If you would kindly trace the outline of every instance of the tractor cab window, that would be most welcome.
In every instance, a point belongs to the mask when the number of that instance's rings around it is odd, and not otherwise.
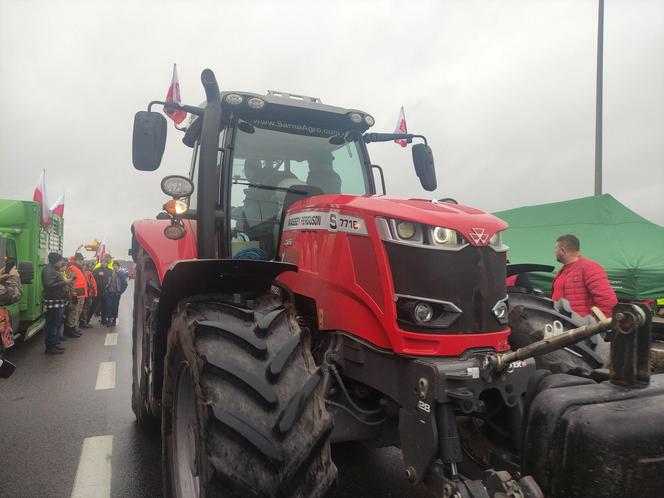
[[[231,206],[233,235],[232,250],[234,257],[241,251],[249,251],[241,256],[269,259],[276,257],[276,245],[280,230],[285,199],[290,188],[290,199],[324,194],[343,194],[360,195],[368,193],[370,189],[359,144],[352,139],[348,140],[339,139],[342,133],[308,125],[256,120],[250,123],[242,121],[238,126],[234,149],[231,194]]]

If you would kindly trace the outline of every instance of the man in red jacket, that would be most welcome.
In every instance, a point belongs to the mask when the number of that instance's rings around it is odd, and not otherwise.
[[[572,309],[582,316],[590,315],[592,306],[599,308],[605,315],[610,316],[612,308],[617,304],[617,298],[614,291],[609,282],[605,271],[599,264],[580,255],[580,243],[577,237],[569,234],[558,237],[555,248],[556,259],[563,264],[553,281],[551,298],[555,301],[564,298],[568,300]]]

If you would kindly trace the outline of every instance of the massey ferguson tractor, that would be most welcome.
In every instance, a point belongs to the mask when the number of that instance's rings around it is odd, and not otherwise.
[[[165,495],[177,497],[222,497],[317,498],[332,495],[337,476],[329,446],[342,441],[401,448],[404,478],[415,484],[425,482],[437,498],[663,496],[664,488],[664,376],[649,376],[650,317],[638,305],[618,305],[610,317],[578,318],[564,301],[556,303],[523,289],[506,290],[506,247],[500,239],[508,224],[480,210],[440,200],[386,198],[382,169],[370,161],[366,144],[401,139],[412,144],[413,167],[425,191],[437,188],[432,152],[422,135],[368,133],[375,120],[366,112],[324,105],[319,99],[284,93],[220,92],[213,72],[201,73],[206,100],[200,107],[154,101],[134,118],[133,163],[138,170],[153,171],[160,165],[166,141],[166,118],[152,107],[191,114],[182,141],[193,150],[189,176],[166,176],[160,186],[169,199],[157,219],[135,221],[131,251],[137,267],[134,303],[132,405],[140,426],[161,426]],[[599,349],[611,341],[611,358]],[[557,362],[556,354],[564,354],[575,361]]]

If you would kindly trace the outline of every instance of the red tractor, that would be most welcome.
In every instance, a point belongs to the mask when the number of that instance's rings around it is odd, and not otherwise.
[[[220,92],[212,71],[201,73],[207,101],[200,107],[157,102],[135,116],[132,160],[137,169],[151,171],[159,167],[166,139],[166,121],[161,113],[149,111],[154,104],[184,110],[193,115],[182,140],[194,150],[189,176],[168,176],[162,182],[162,190],[171,197],[158,219],[134,222],[131,252],[136,263],[132,405],[141,426],[161,425],[165,495],[181,497],[328,497],[337,477],[329,445],[345,441],[364,441],[377,446],[398,446],[403,452],[405,477],[414,483],[426,482],[438,497],[491,497],[594,496],[624,488],[593,484],[607,473],[586,453],[601,446],[606,457],[617,440],[622,445],[619,460],[661,456],[661,449],[635,450],[621,438],[589,443],[575,456],[562,456],[558,442],[564,432],[551,433],[565,414],[561,400],[585,389],[608,404],[621,378],[644,381],[612,369],[612,381],[600,369],[578,376],[559,374],[544,377],[529,354],[510,352],[506,279],[506,247],[500,240],[507,223],[474,208],[422,199],[396,199],[377,194],[374,172],[385,190],[382,170],[370,162],[366,143],[399,139],[424,141],[412,146],[414,169],[425,191],[437,188],[432,153],[423,136],[367,133],[375,120],[365,112],[324,105],[318,99],[282,93]],[[619,316],[634,338],[646,329],[647,322],[633,306]],[[664,380],[657,380],[638,392],[653,399],[664,391]],[[594,481],[580,470],[573,479],[562,462],[590,466]],[[592,333],[609,328],[611,318],[581,328]],[[659,489],[648,476],[635,489]],[[641,443],[663,432],[653,427]],[[653,459],[647,472],[662,464]],[[542,394],[555,393],[541,404]]]

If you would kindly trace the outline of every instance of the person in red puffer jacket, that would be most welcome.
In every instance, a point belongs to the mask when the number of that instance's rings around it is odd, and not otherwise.
[[[580,243],[577,237],[567,233],[557,238],[555,249],[556,259],[563,264],[553,281],[551,298],[555,301],[564,298],[568,300],[572,309],[581,316],[591,315],[591,308],[596,305],[605,315],[610,316],[612,309],[618,301],[614,291],[609,282],[605,270],[596,262],[581,256],[580,251]]]

